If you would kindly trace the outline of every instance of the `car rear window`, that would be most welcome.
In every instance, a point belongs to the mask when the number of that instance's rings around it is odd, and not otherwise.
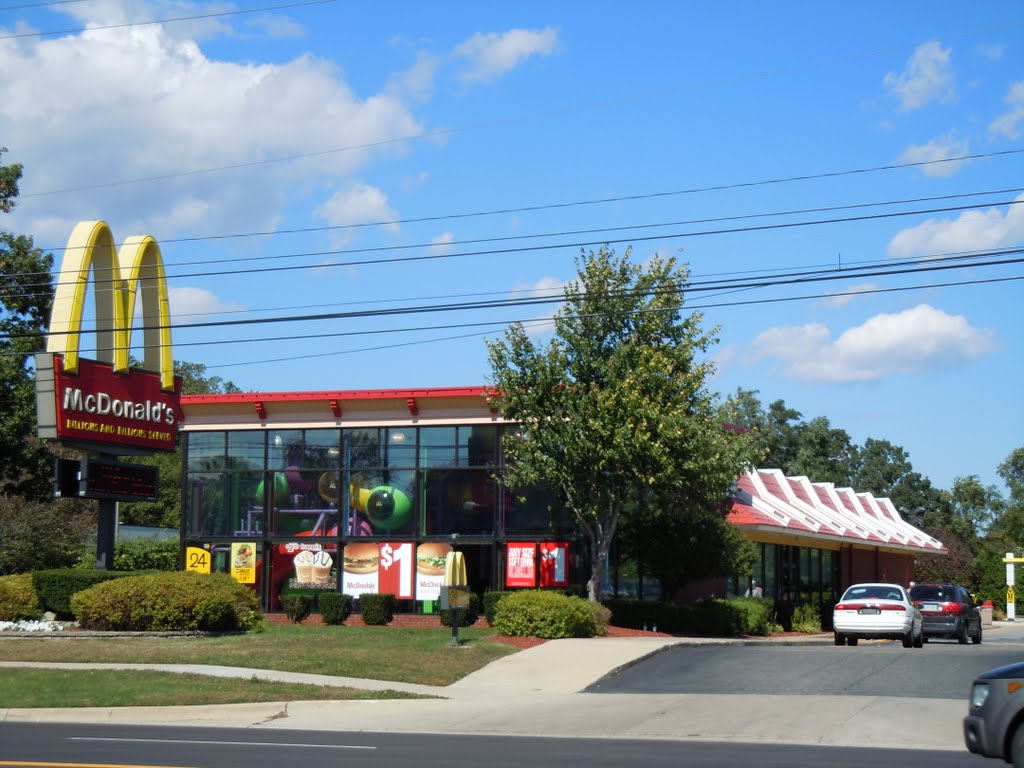
[[[937,585],[916,585],[910,589],[910,595],[912,599],[917,600],[956,601],[957,597],[954,589]]]
[[[867,585],[869,586],[850,587],[841,599],[846,600],[865,599],[870,598],[902,601],[904,598],[902,593],[897,588],[880,585]]]

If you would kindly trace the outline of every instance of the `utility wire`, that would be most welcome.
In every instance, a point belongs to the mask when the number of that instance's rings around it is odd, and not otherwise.
[[[133,327],[133,331],[173,329],[224,328],[257,325],[361,319],[444,312],[489,310],[560,303],[564,300],[564,295],[473,302],[453,303],[394,308],[233,320],[217,320],[183,325],[148,325]],[[926,264],[895,269],[889,268],[851,271],[837,268],[828,274],[794,273],[775,277],[749,280],[728,280],[712,281],[702,284],[685,283],[680,286],[649,292],[643,295],[653,296],[661,293],[678,292],[690,294],[721,290],[727,287],[734,290],[773,287],[874,277],[919,274],[959,269],[1014,265],[1024,263],[1024,257],[1018,258],[993,258],[982,262]],[[0,339],[37,338],[39,332],[0,334]],[[1024,248],[1014,248],[988,254],[991,256],[1016,256],[1024,253]],[[80,329],[77,333],[81,335],[97,334],[97,330]],[[67,335],[71,332],[51,332],[50,336]],[[637,295],[627,290],[623,295]]]
[[[1022,199],[929,208],[841,217],[755,225],[744,227],[722,228],[619,238],[607,238],[494,249],[485,249],[447,253],[430,253],[419,255],[287,265],[281,266],[195,272],[174,272],[165,267],[166,280],[229,275],[234,276],[344,267],[394,264],[455,259],[468,257],[546,251],[564,248],[591,248],[606,245],[717,235],[779,230],[811,226],[879,220],[917,215],[928,215],[961,211],[1003,205],[1009,206],[1024,203]],[[320,251],[292,254],[289,258],[302,258],[332,256],[343,254],[390,252],[415,248],[432,248],[436,246],[420,244]],[[102,276],[101,271],[93,267],[97,285],[109,284],[113,278]],[[515,236],[507,238],[497,238],[483,242],[514,240],[527,236]],[[20,289],[50,286],[49,282],[36,285],[22,285]],[[587,235],[594,231],[620,231],[621,227],[608,230],[583,231]],[[559,233],[549,233],[535,237],[556,237]],[[674,223],[644,226],[674,226]],[[786,213],[763,214],[782,217]],[[755,214],[749,218],[757,218],[761,214]],[[36,273],[22,273],[20,277]],[[865,204],[872,207],[880,204]],[[566,235],[576,234],[568,231]]]
[[[88,32],[165,24],[184,21],[198,20],[268,11],[284,10],[306,6],[332,3],[336,0],[307,0],[303,1],[280,5],[238,10],[217,12],[155,20],[123,23],[71,29],[19,33],[0,36],[0,40],[39,37],[54,35],[77,34]]]

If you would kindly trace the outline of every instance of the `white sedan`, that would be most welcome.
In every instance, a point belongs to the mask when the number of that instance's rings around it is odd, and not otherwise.
[[[900,639],[905,647],[923,648],[922,615],[910,600],[904,588],[898,584],[880,583],[862,583],[850,585],[833,611],[834,644],[856,646],[859,639]]]

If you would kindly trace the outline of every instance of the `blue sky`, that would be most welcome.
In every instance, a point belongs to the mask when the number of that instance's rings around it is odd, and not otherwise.
[[[556,304],[379,315],[379,311],[560,294],[581,249],[608,242],[643,263],[657,252],[688,263],[695,287],[728,278],[739,284],[689,293],[686,303],[719,331],[712,388],[724,394],[742,387],[845,429],[858,444],[873,436],[906,448],[915,468],[946,489],[958,474],[1000,485],[995,467],[1023,442],[1020,253],[1024,225],[1024,11],[1018,3],[907,2],[898,4],[624,3],[211,3],[82,0],[0,12],[0,143],[25,169],[19,205],[0,226],[27,235],[58,256],[78,220],[105,219],[117,238],[150,233],[161,243],[171,290],[176,358],[205,364],[209,371],[254,392],[478,385],[489,380],[484,340],[512,320],[528,320],[539,339]],[[376,316],[187,328],[189,324],[353,312]],[[801,284],[750,285],[795,273],[831,279]]]

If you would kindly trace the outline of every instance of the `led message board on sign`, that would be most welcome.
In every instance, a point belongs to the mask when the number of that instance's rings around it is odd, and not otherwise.
[[[158,497],[158,467],[150,465],[100,461],[90,459],[82,462],[80,481],[80,495],[87,498],[104,498],[122,501],[155,501]]]

